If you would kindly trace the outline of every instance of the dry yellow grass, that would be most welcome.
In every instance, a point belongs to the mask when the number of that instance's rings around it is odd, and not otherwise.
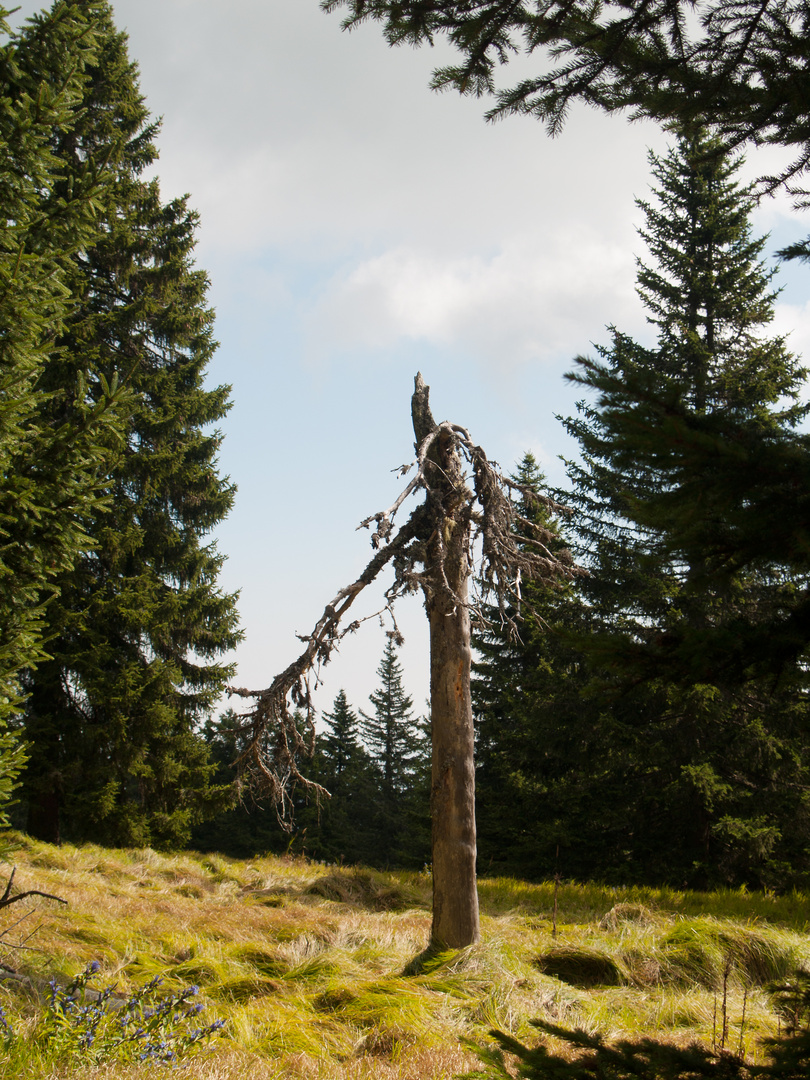
[[[161,973],[170,987],[199,983],[211,1014],[227,1019],[227,1034],[214,1049],[189,1063],[186,1075],[203,1080],[367,1080],[445,1080],[469,1070],[477,1061],[460,1040],[485,1038],[493,1026],[532,1039],[534,1017],[615,1037],[644,1035],[712,1041],[724,966],[731,957],[727,986],[730,1048],[742,1046],[756,1059],[758,1036],[773,1029],[774,1019],[761,983],[810,960],[810,939],[798,920],[804,898],[749,897],[750,920],[744,921],[745,894],[700,897],[652,890],[610,890],[595,886],[567,886],[561,891],[558,934],[551,936],[552,886],[493,880],[482,883],[483,942],[462,952],[414,960],[428,944],[430,883],[428,875],[327,868],[298,859],[262,858],[240,862],[218,856],[50,846],[23,839],[17,858],[17,887],[38,889],[64,897],[67,907],[43,900],[32,902],[21,925],[9,928],[22,913],[8,908],[0,960],[39,978],[72,976],[92,959],[102,962],[102,983],[115,982],[124,992]],[[32,1077],[142,1079],[145,1070],[118,1066],[76,1066],[44,1064]],[[7,987],[0,987],[0,999],[18,1027],[32,1022],[34,1004]],[[32,952],[11,947],[33,931]]]

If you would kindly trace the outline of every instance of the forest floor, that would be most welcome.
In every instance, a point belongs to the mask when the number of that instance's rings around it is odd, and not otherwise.
[[[424,956],[430,929],[430,875],[323,866],[298,858],[264,857],[241,862],[216,855],[46,845],[21,837],[14,888],[42,890],[69,902],[32,898],[0,911],[0,963],[35,979],[66,982],[93,960],[102,965],[96,982],[125,994],[160,974],[166,989],[200,985],[207,1020],[224,1018],[223,1034],[189,1062],[183,1074],[201,1080],[366,1080],[444,1080],[482,1066],[468,1042],[485,1043],[493,1027],[536,1042],[533,1017],[615,1038],[650,1036],[684,1042],[696,1040],[759,1060],[758,1039],[776,1031],[777,1020],[764,987],[810,965],[810,910],[806,895],[773,896],[739,891],[702,894],[672,890],[549,883],[533,885],[505,879],[481,879],[482,941],[461,952]],[[73,1062],[35,1045],[32,1035],[43,1005],[3,981],[0,1002],[16,1034],[16,1053],[0,1049],[0,1078],[21,1076],[20,1045],[32,1045],[24,1073],[33,1078],[134,1078],[155,1074],[144,1066],[91,1065],[87,1054]]]

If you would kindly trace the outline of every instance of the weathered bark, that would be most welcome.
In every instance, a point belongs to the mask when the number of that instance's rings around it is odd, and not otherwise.
[[[432,832],[433,916],[431,939],[434,945],[461,948],[478,940],[480,933],[476,872],[476,837],[474,784],[474,735],[470,685],[471,645],[468,591],[472,494],[465,485],[461,461],[449,432],[440,438],[430,454],[431,465],[426,469],[428,524],[423,584],[430,627],[432,756],[431,818]],[[412,401],[412,413],[417,445],[436,427],[428,403],[428,389],[418,374]]]
[[[458,605],[454,611],[446,611],[446,604],[432,601],[429,605],[431,657],[432,781],[431,794],[433,898],[432,943],[451,947],[463,947],[478,940],[480,932],[476,872],[476,836],[474,770],[474,736],[470,686],[471,647],[469,609]],[[457,582],[461,600],[466,600],[467,589],[466,580]]]

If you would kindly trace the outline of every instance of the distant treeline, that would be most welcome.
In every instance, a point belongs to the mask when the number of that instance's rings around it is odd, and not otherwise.
[[[429,809],[431,756],[429,720],[415,715],[411,698],[405,694],[394,642],[389,638],[378,670],[379,688],[370,694],[371,711],[358,713],[351,707],[343,690],[337,694],[331,711],[323,713],[313,759],[299,763],[304,774],[329,791],[331,798],[300,795],[296,806],[293,832],[283,832],[272,807],[251,795],[225,813],[193,830],[193,845],[204,850],[218,850],[241,858],[265,851],[288,851],[332,863],[361,864],[373,866],[421,868],[430,862],[430,813]],[[206,733],[222,782],[233,776],[233,762],[240,749],[234,733],[234,714],[230,712],[208,727]]]

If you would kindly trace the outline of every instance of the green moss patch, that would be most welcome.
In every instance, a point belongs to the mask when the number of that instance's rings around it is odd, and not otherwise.
[[[592,948],[569,946],[561,946],[550,949],[536,958],[535,963],[537,967],[543,974],[557,978],[573,986],[580,987],[618,986],[627,981],[623,970],[615,958],[604,952]]]

